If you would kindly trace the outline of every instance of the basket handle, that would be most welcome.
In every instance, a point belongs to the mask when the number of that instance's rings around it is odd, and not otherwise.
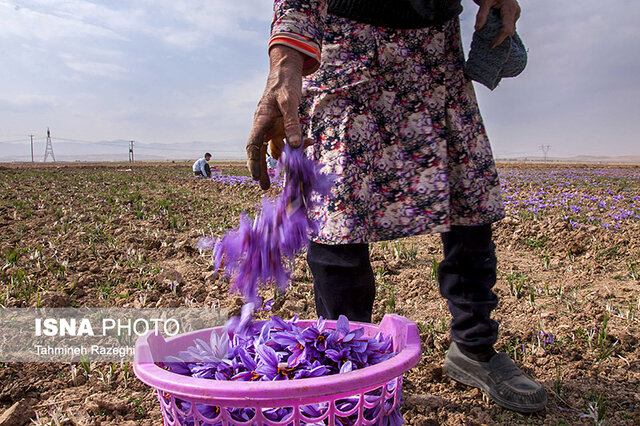
[[[421,343],[418,328],[414,322],[402,316],[395,314],[385,314],[380,324],[380,330],[386,333],[394,336],[394,345],[393,350],[399,352],[406,347],[416,345],[420,347]]]
[[[135,347],[135,357],[140,364],[155,364],[154,356],[153,355],[158,353],[157,349],[162,347],[167,344],[164,338],[160,333],[156,334],[153,330],[141,336],[136,340]]]

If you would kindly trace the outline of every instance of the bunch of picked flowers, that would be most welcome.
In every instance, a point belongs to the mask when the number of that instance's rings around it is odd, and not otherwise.
[[[334,176],[320,173],[320,166],[305,156],[302,149],[292,148],[286,143],[278,167],[278,172],[284,172],[285,185],[282,191],[274,201],[264,196],[260,214],[252,221],[244,212],[240,218],[240,224],[220,239],[210,238],[203,238],[197,243],[200,249],[211,249],[216,269],[222,268],[225,276],[231,279],[231,290],[239,292],[249,301],[259,305],[258,288],[261,284],[273,283],[282,291],[286,290],[291,273],[285,266],[287,260],[293,260],[298,252],[308,244],[308,230],[317,230],[317,224],[308,217],[307,213],[313,206],[312,195],[319,196],[328,195]]]

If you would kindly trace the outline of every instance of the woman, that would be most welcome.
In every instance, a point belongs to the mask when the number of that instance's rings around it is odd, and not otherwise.
[[[269,185],[265,156],[269,140],[276,155],[285,135],[289,145],[309,147],[307,152],[329,172],[338,175],[330,198],[323,200],[312,214],[320,223],[318,234],[312,235],[307,257],[313,276],[317,314],[333,320],[343,313],[351,320],[370,321],[376,286],[369,258],[368,243],[430,232],[441,232],[445,257],[438,269],[440,292],[447,300],[452,316],[450,332],[452,342],[445,361],[448,374],[456,380],[482,389],[502,407],[523,412],[541,411],[546,404],[545,388],[521,371],[506,354],[494,352],[498,326],[489,316],[498,301],[491,289],[496,281],[496,261],[490,224],[505,217],[496,169],[471,82],[464,76],[458,14],[462,11],[460,0],[275,0],[269,52],[270,70],[265,91],[257,107],[247,149],[249,169],[265,190]],[[514,34],[520,8],[515,0],[475,0],[479,5],[475,29],[483,27],[492,8],[500,10],[503,27],[492,47]]]

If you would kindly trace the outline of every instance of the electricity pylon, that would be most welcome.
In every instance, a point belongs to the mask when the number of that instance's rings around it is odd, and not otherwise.
[[[47,132],[47,139],[44,158],[44,162],[46,162],[49,155],[51,155],[53,162],[56,162],[55,156],[53,150],[51,138],[50,134],[50,130],[48,127]]]

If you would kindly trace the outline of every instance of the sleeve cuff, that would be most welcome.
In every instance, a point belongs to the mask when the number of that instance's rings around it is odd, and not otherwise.
[[[312,40],[299,34],[287,32],[279,32],[272,35],[269,42],[269,49],[273,46],[278,44],[285,45],[302,53],[307,57],[303,65],[303,75],[307,75],[313,73],[319,68],[321,60],[321,52],[319,44]]]

